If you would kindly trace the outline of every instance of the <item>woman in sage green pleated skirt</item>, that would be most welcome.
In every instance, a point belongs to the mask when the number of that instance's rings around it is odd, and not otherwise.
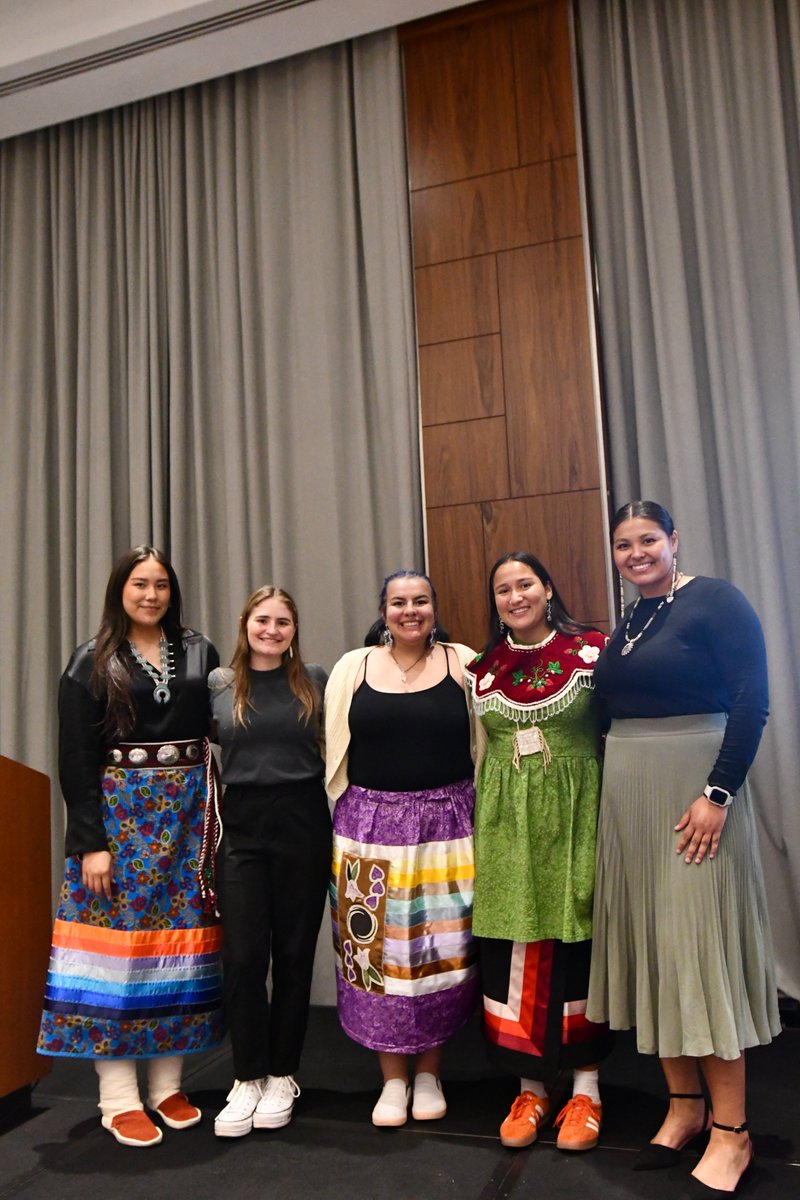
[[[607,739],[599,822],[593,953],[587,1016],[617,1029],[636,1027],[639,1051],[659,1054],[671,1099],[665,1120],[634,1166],[641,1170],[677,1165],[684,1146],[710,1128],[709,1144],[691,1176],[690,1194],[703,1197],[732,1193],[753,1158],[745,1111],[745,1048],[770,1042],[780,1029],[764,886],[747,778],[768,712],[766,657],[759,620],[742,593],[723,580],[683,575],[677,564],[678,536],[668,512],[653,501],[636,501],[619,510],[612,523],[613,554],[620,575],[637,586],[641,595],[626,611],[595,671],[595,686],[612,719]]]

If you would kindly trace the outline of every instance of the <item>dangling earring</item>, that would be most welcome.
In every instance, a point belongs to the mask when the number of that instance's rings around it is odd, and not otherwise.
[[[499,631],[502,635],[505,631],[505,627],[506,628],[504,623],[503,620],[498,618],[499,624]]]
[[[672,573],[671,585],[665,601],[670,605],[673,601],[678,577],[677,558],[677,554],[675,554],[673,558]]]
[[[552,605],[551,598],[548,596],[546,606],[546,620],[549,625],[552,619]]]
[[[437,640],[438,633],[436,625],[434,624],[428,638],[428,645],[431,650],[435,647]]]
[[[624,615],[625,607],[625,598],[623,577],[620,573],[618,577],[619,581],[619,590],[620,612],[620,619]]]
[[[293,659],[294,657],[294,653],[293,644],[290,644],[289,648],[288,649],[288,655],[289,659]]]
[[[383,632],[381,635],[381,643],[385,646],[391,647],[393,640],[392,635],[388,627],[385,627]]]

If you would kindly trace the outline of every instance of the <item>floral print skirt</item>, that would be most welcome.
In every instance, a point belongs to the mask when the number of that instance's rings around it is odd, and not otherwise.
[[[198,878],[199,857],[207,795],[204,766],[168,768],[106,768],[102,780],[104,824],[113,861],[112,900],[96,896],[82,885],[80,856],[68,858],[54,929],[38,1048],[40,1054],[67,1057],[149,1057],[197,1052],[218,1044],[223,1034],[220,958],[221,927],[204,913]]]

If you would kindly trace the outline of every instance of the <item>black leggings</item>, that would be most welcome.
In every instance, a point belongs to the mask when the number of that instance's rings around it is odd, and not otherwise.
[[[320,780],[261,787],[227,787],[223,807],[223,837],[217,865],[223,932],[224,999],[237,1080],[251,1080],[266,1076],[294,1074],[298,1067],[306,1030],[315,950],[325,902],[331,862],[331,823],[326,795]],[[272,959],[271,1006],[265,984]]]

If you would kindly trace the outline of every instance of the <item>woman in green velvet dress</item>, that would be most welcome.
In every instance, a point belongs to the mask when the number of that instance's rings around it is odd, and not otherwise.
[[[527,552],[515,552],[498,559],[489,576],[490,639],[484,651],[465,669],[475,708],[489,739],[478,777],[475,822],[476,873],[473,930],[478,941],[484,990],[484,1021],[491,1057],[521,1079],[521,1090],[499,1132],[503,1144],[514,1148],[531,1144],[550,1115],[549,1087],[560,1070],[573,1070],[573,1095],[556,1119],[559,1149],[590,1150],[598,1141],[602,1115],[596,1065],[610,1051],[609,1027],[588,1022],[585,1016],[591,947],[596,831],[600,786],[600,722],[592,697],[592,669],[607,640],[603,634],[571,619],[544,565]]]

